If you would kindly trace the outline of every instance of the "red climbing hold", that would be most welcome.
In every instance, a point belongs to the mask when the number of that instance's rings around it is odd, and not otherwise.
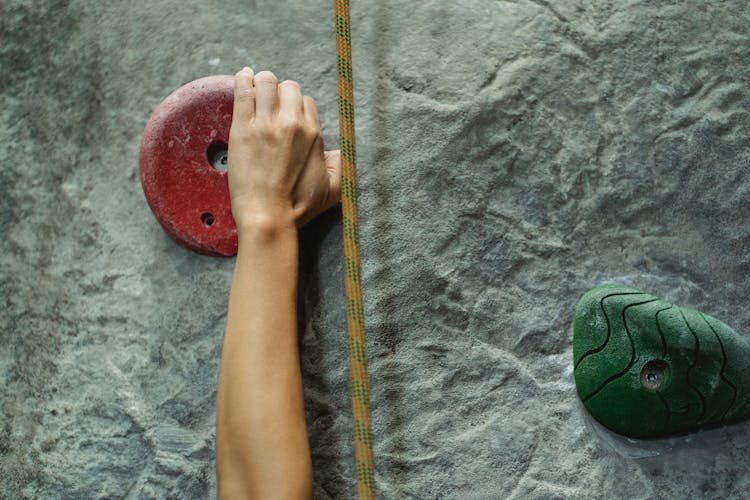
[[[170,236],[179,244],[201,254],[223,256],[236,255],[238,245],[236,225],[232,216],[226,169],[228,140],[233,108],[233,75],[209,76],[193,81],[176,90],[157,107],[147,125],[142,138],[139,163],[141,180],[146,199],[156,218]]]

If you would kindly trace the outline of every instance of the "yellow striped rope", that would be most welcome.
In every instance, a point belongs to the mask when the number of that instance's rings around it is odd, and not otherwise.
[[[352,69],[349,0],[335,0],[335,10],[341,146],[342,166],[342,196],[346,295],[347,299],[347,319],[349,338],[350,375],[354,424],[355,454],[358,498],[363,499],[375,499],[375,473],[367,364],[363,305],[360,272],[359,230],[357,208],[356,151],[355,145],[353,79]]]

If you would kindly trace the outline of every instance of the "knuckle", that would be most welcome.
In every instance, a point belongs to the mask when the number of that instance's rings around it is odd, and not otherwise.
[[[255,131],[255,135],[262,140],[268,143],[276,143],[276,132],[272,126],[264,121],[256,124]]]
[[[285,116],[280,118],[281,125],[284,130],[288,132],[295,133],[302,132],[304,129],[304,124],[298,117],[294,116]]]
[[[228,142],[228,151],[231,152],[241,151],[253,142],[250,136],[245,133],[231,133]],[[233,156],[234,152],[228,155]]]
[[[253,133],[252,131],[247,131],[239,135],[238,140],[241,144],[247,145],[251,144],[255,141],[256,137]]]
[[[314,125],[306,124],[305,129],[305,136],[311,141],[316,141],[322,139],[322,134],[320,128]]]
[[[235,99],[243,101],[249,100],[255,98],[254,89],[247,87],[242,87],[235,92]]]
[[[294,88],[299,89],[301,88],[298,82],[297,82],[293,80],[285,80],[279,85],[284,86],[289,86]]]
[[[277,84],[278,80],[276,76],[270,71],[265,70],[258,73],[254,76],[254,81],[257,83],[268,83]]]
[[[254,74],[253,70],[249,67],[245,67],[239,71],[234,75],[237,76],[248,76],[252,77]]]
[[[237,134],[234,135],[238,140],[247,143],[251,143],[260,140],[273,142],[274,131],[267,119],[256,118],[251,122],[247,123],[247,125],[237,129]],[[230,135],[234,133],[231,131]]]

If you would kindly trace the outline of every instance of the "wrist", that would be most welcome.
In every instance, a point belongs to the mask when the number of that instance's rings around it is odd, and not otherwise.
[[[296,218],[291,200],[276,196],[261,196],[256,193],[232,196],[231,203],[232,212],[238,231],[246,230],[254,232],[259,230],[266,231],[273,231],[277,229],[296,225]]]
[[[294,215],[291,211],[267,212],[256,212],[252,214],[236,218],[237,232],[241,244],[243,240],[266,240],[275,238],[282,235],[293,233],[296,237],[297,231],[296,221]]]

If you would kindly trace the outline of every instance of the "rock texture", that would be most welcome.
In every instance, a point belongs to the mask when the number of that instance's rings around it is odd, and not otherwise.
[[[750,175],[750,66],[750,11],[745,0],[644,1],[640,0],[466,0],[461,2],[387,0],[352,3],[365,293],[379,489],[383,498],[446,499],[535,498],[740,498],[750,489],[750,422],[664,441],[643,443],[618,440],[592,425],[574,392],[570,327],[575,303],[586,290],[602,282],[620,282],[709,313],[743,332],[750,332]],[[0,296],[0,496],[11,498],[215,498],[214,427],[216,382],[232,260],[199,256],[176,246],[162,231],[146,206],[137,175],[139,139],[150,113],[169,92],[197,77],[234,72],[245,64],[296,80],[318,100],[329,146],[338,142],[332,5],[297,0],[182,0],[107,2],[52,0],[5,0],[0,3]],[[348,391],[340,214],[333,211],[309,226],[301,236],[303,247],[299,323],[317,498],[351,498],[355,492]]]

